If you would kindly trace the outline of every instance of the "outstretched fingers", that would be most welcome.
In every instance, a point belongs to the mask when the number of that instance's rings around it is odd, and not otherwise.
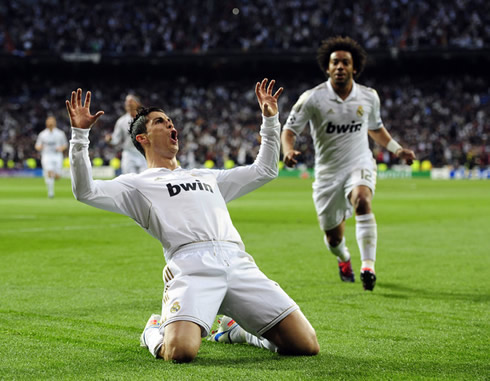
[[[84,107],[89,109],[90,108],[91,96],[91,92],[89,91],[87,91],[84,104]]]
[[[271,80],[267,88],[267,94],[272,95],[272,90],[274,86],[275,82],[274,78],[273,80]]]
[[[261,91],[266,93],[267,91],[266,92],[266,87],[268,80],[267,78],[264,78],[261,83]]]
[[[78,107],[82,107],[81,99],[82,97],[82,89],[80,88],[77,89],[76,98],[76,104]]]
[[[74,91],[72,91],[71,96],[71,107],[72,109],[75,108],[76,104],[76,92]]]
[[[68,113],[70,117],[72,116],[73,112],[69,101],[67,99],[65,102],[67,110]]]
[[[77,90],[72,92],[70,100],[66,100],[65,103],[72,127],[80,128],[85,129],[92,127],[96,122],[104,113],[103,111],[98,111],[93,116],[90,112],[91,96],[91,92],[87,91],[82,107],[82,89],[78,88]]]
[[[104,114],[104,111],[98,111],[93,117],[93,123],[95,123],[98,119],[98,118]]]
[[[276,100],[278,99],[281,94],[284,90],[284,88],[282,87],[280,87],[273,96]]]

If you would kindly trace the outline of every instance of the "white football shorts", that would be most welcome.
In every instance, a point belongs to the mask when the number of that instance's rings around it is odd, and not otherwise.
[[[63,156],[60,152],[59,154],[43,154],[41,159],[41,163],[44,175],[46,176],[48,171],[51,171],[61,176],[63,161]]]
[[[313,199],[321,229],[324,231],[330,230],[340,225],[342,221],[350,218],[353,214],[353,207],[349,201],[348,196],[355,187],[362,185],[369,187],[374,195],[375,191],[377,171],[374,159],[372,160],[366,160],[357,167],[350,170],[341,171],[329,177],[324,177],[320,179],[316,179],[313,185]]]
[[[299,308],[278,284],[266,277],[259,269],[250,255],[240,249],[236,243],[213,241],[186,245],[175,253],[163,271],[164,285],[162,308],[162,334],[166,325],[176,321],[191,321],[201,326],[201,337],[207,337],[217,314],[224,314],[233,318],[245,330],[259,337],[291,313]]]

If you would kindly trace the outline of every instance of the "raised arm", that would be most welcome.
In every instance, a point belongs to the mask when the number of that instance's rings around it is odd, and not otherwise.
[[[72,127],[72,137],[70,141],[70,167],[72,182],[72,190],[76,199],[87,204],[98,208],[123,214],[132,218],[145,228],[148,224],[149,206],[142,200],[137,208],[133,208],[131,204],[124,201],[135,197],[131,196],[137,193],[132,185],[117,178],[112,180],[92,180],[92,169],[88,152],[90,127],[94,125],[98,118],[104,114],[101,110],[94,115],[90,114],[90,92],[87,92],[83,106],[82,103],[82,90],[78,88],[77,92],[72,92],[71,101],[66,101],[66,105]]]
[[[256,189],[277,177],[280,145],[280,127],[277,102],[280,95],[283,91],[282,86],[273,95],[274,79],[267,85],[267,78],[261,82],[256,84],[255,89],[258,102],[263,114],[262,119],[262,123],[260,131],[261,141],[259,152],[256,159],[252,165],[242,166],[227,170],[219,170],[215,172],[220,190],[224,198],[228,202],[252,191]]]

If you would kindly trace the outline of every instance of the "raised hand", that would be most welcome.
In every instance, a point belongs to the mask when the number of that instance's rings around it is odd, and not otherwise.
[[[266,88],[267,83],[268,79],[264,78],[261,83],[257,82],[255,89],[255,91],[258,101],[260,107],[264,116],[268,117],[273,116],[278,113],[278,106],[277,101],[280,95],[283,91],[282,87],[278,89],[274,95],[272,95],[273,88],[276,80],[272,80]]]
[[[78,88],[76,92],[72,91],[71,97],[71,101],[66,100],[66,106],[70,120],[71,126],[73,127],[85,129],[91,128],[96,122],[100,116],[105,113],[102,111],[98,111],[95,115],[91,115],[90,110],[91,92],[87,91],[84,104],[82,107],[82,89]]]

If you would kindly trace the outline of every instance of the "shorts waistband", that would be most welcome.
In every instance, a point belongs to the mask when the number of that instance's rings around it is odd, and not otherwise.
[[[213,248],[236,249],[240,249],[240,247],[237,243],[229,241],[201,241],[197,242],[194,242],[182,245],[172,254],[174,255],[191,251],[195,251],[204,248]]]

